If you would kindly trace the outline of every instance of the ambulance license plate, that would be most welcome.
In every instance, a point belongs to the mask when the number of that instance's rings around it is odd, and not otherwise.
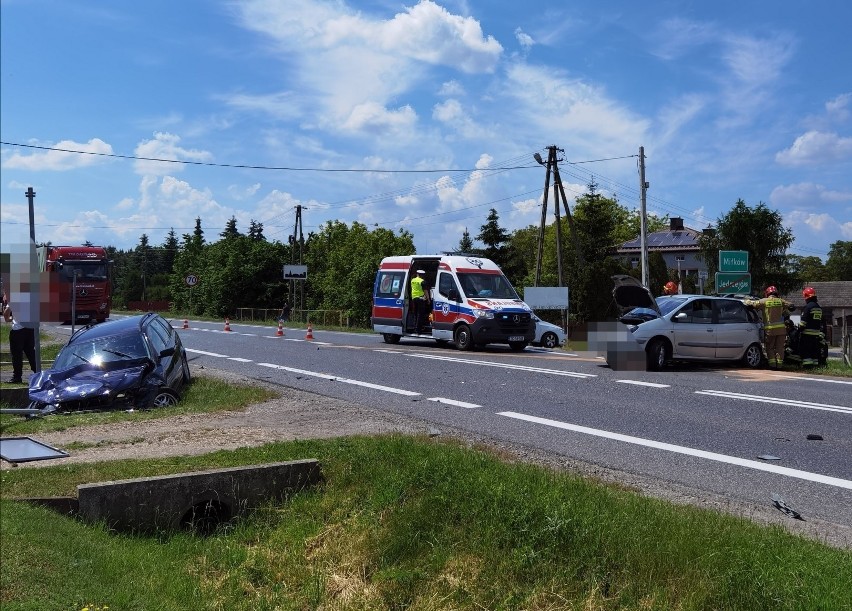
[[[524,336],[510,336],[508,339],[509,342],[516,342],[525,341],[525,340]]]

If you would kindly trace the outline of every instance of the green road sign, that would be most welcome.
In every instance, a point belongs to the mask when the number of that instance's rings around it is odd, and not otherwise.
[[[718,268],[720,272],[748,272],[749,267],[748,262],[748,251],[719,251],[719,264]]]
[[[751,295],[751,274],[746,272],[716,272],[715,277],[716,293],[721,294],[733,293]]]

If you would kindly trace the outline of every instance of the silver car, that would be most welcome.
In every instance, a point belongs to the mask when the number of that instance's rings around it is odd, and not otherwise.
[[[632,336],[645,351],[648,370],[659,370],[671,361],[738,361],[750,368],[759,368],[764,361],[761,339],[762,328],[759,317],[753,309],[746,306],[741,299],[698,295],[676,295],[654,298],[645,286],[633,277],[621,275],[614,277],[613,297],[621,308],[632,308],[618,319],[626,325]]]
[[[567,336],[560,326],[541,320],[537,315],[533,314],[532,318],[535,323],[535,336],[530,345],[552,349],[564,345]]]

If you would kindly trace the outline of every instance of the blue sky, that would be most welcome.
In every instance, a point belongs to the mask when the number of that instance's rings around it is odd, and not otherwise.
[[[791,253],[826,257],[831,242],[852,238],[852,4],[838,0],[806,4],[790,0],[767,2],[601,2],[590,0],[536,4],[501,0],[422,1],[152,0],[0,0],[2,39],[0,97],[0,237],[4,244],[28,240],[26,188],[35,188],[36,241],[75,244],[85,241],[131,249],[143,233],[157,246],[172,227],[179,236],[191,232],[199,215],[208,240],[215,241],[232,215],[245,232],[251,219],[263,223],[266,237],[286,241],[300,204],[305,234],[332,219],[413,232],[419,254],[455,249],[465,228],[475,237],[493,207],[508,230],[539,224],[544,172],[531,157],[552,144],[564,149],[560,166],[569,201],[585,191],[590,179],[631,209],[639,205],[638,152],[645,147],[649,213],[683,217],[686,225],[701,230],[729,211],[738,198],[778,210],[796,237]],[[72,154],[49,149],[84,151],[98,155]],[[127,157],[171,160],[166,164]]]

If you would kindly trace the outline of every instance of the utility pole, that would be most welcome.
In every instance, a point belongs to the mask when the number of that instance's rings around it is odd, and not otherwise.
[[[565,215],[569,225],[569,230],[576,250],[578,263],[582,264],[584,261],[575,230],[559,172],[558,165],[557,152],[565,152],[553,145],[548,147],[548,158],[546,164],[538,153],[533,154],[535,159],[539,164],[546,166],[546,172],[541,219],[538,240],[538,248],[535,281],[537,287],[540,281],[544,238],[551,174],[553,174],[554,194],[554,206],[556,222],[556,235],[558,282],[558,286],[563,286],[561,221],[560,212],[560,195],[564,206]]]
[[[647,225],[646,202],[646,191],[649,187],[649,183],[645,179],[645,164],[644,147],[640,145],[639,160],[640,186],[640,197],[641,201],[640,212],[640,245],[641,253],[640,257],[641,273],[641,281],[644,286],[648,288],[649,280],[648,258],[647,241]]]
[[[36,249],[34,215],[34,199],[36,194],[32,187],[29,187],[25,193],[28,200],[30,237],[31,242],[29,259],[32,264],[34,256],[37,262]],[[40,306],[39,313],[33,325],[34,340],[34,354],[37,367],[41,370],[40,331]],[[40,270],[37,263],[34,269],[30,269],[31,275],[40,276]],[[39,293],[43,290],[39,282],[34,284],[39,287]],[[36,295],[36,302],[40,304],[40,296]]]
[[[302,207],[300,204],[296,206],[296,215],[293,235],[290,236],[291,254],[291,265],[296,263],[296,245],[298,242],[299,251],[298,264],[303,264],[304,239],[302,221]],[[304,311],[304,284],[300,284],[300,292],[299,307],[300,311]],[[291,302],[295,307],[296,304],[296,293],[295,289],[296,281],[294,278],[291,282],[291,293],[292,297]]]

